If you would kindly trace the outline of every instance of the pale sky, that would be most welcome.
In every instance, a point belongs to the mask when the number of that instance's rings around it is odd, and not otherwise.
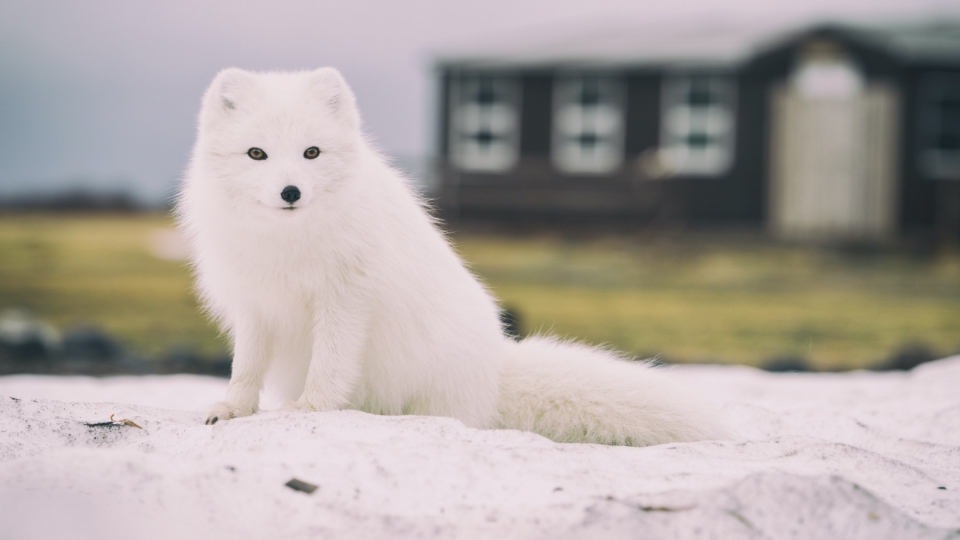
[[[876,22],[960,16],[960,0],[806,0],[802,1],[718,0],[712,2],[645,0],[486,0],[478,3],[443,0],[378,1],[354,0],[341,2],[294,0],[269,3],[231,0],[169,0],[149,3],[124,0],[3,0],[0,11],[0,195],[76,187],[124,188],[153,201],[170,191],[188,160],[200,95],[217,70],[231,65],[250,69],[297,69],[333,65],[341,69],[357,94],[366,127],[384,151],[397,156],[414,157],[432,154],[435,113],[432,61],[440,53],[481,48],[490,40],[553,41],[581,25],[588,30],[612,22],[636,25],[638,31],[720,22],[777,29],[830,20]]]

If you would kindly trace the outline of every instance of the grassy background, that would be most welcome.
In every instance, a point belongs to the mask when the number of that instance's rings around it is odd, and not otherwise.
[[[921,342],[944,354],[960,349],[960,257],[948,255],[921,261],[894,254],[851,254],[730,239],[622,237],[587,241],[566,241],[551,237],[515,238],[461,235],[454,239],[459,251],[499,298],[519,312],[526,332],[541,330],[613,346],[642,356],[659,354],[672,361],[738,362],[757,365],[779,356],[801,356],[823,370],[862,367],[886,357],[907,343]],[[207,354],[219,354],[227,347],[198,309],[185,262],[159,259],[150,251],[157,234],[172,227],[168,217],[153,215],[79,215],[17,214],[0,217],[0,309],[24,308],[61,328],[81,324],[101,326],[135,349],[154,356],[175,349],[192,349]]]
[[[671,361],[761,364],[775,357],[802,357],[821,370],[864,367],[885,358],[906,344],[922,343],[943,354],[960,350],[960,258],[951,255],[923,262],[892,254],[844,254],[833,251],[759,243],[686,238],[671,242],[623,238],[585,243],[571,243],[547,238],[506,240],[476,237],[459,239],[459,250],[500,299],[520,310],[526,332],[542,330],[567,336],[578,336],[594,343],[607,343],[641,356],[661,354]]]
[[[191,279],[186,262],[159,259],[150,252],[156,233],[171,227],[171,219],[157,215],[74,215],[14,214],[0,218],[0,311],[10,308],[23,308],[60,328],[81,325],[100,327],[115,335],[126,345],[149,355],[154,355],[178,348],[196,350],[205,354],[216,354],[226,350],[226,345],[200,312],[191,288]]]

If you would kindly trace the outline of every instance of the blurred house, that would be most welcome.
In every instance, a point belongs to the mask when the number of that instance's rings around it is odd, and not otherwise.
[[[927,24],[880,27],[818,26],[771,39],[754,30],[707,29],[655,34],[601,30],[578,41],[566,35],[554,45],[509,47],[449,56],[438,62],[441,81],[438,206],[447,218],[512,223],[628,222],[713,226],[728,224],[764,229],[779,237],[816,240],[880,240],[900,235],[940,233],[960,239],[960,20]]]

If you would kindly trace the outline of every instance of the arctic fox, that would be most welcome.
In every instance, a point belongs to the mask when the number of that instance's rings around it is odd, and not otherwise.
[[[347,408],[388,415],[410,414],[454,417],[475,428],[510,428],[536,432],[556,441],[635,445],[722,438],[725,434],[715,409],[675,383],[668,371],[625,360],[606,350],[539,336],[516,342],[503,334],[497,303],[456,254],[406,178],[389,166],[365,139],[354,95],[337,69],[325,68],[291,73],[255,73],[229,68],[218,73],[203,97],[197,139],[176,205],[180,224],[190,240],[197,285],[203,304],[232,340],[234,356],[226,399],[209,410],[207,424],[256,413],[265,382],[284,395],[289,407],[319,412]]]

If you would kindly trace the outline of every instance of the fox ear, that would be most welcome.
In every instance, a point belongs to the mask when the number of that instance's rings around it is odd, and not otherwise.
[[[352,127],[359,127],[360,121],[359,115],[354,94],[339,71],[333,67],[318,68],[309,74],[313,91],[336,116],[344,120]]]
[[[227,68],[219,72],[208,89],[204,99],[204,108],[211,111],[216,111],[220,113],[231,111],[236,109],[247,91],[253,85],[253,74],[238,68]]]

